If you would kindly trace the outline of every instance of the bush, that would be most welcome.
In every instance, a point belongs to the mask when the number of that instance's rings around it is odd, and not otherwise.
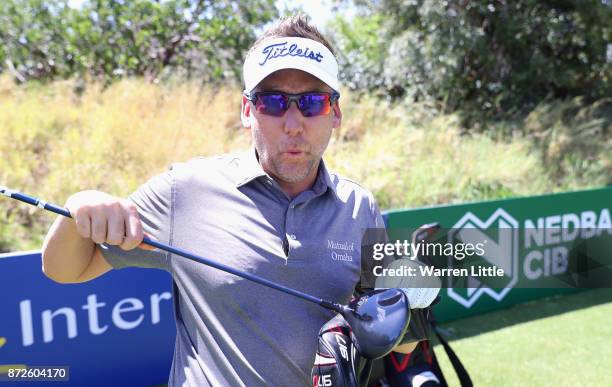
[[[333,35],[340,49],[344,81],[353,89],[367,88],[395,99],[405,97],[411,101],[434,100],[447,112],[462,110],[468,113],[468,125],[471,121],[529,112],[544,99],[563,99],[574,96],[583,96],[590,102],[611,94],[612,86],[612,69],[608,52],[612,47],[612,2],[598,0],[578,1],[571,0],[555,1],[520,0],[516,1],[411,0],[382,0],[375,2],[355,1],[362,14],[349,23],[339,17],[332,27]]]
[[[506,135],[496,140],[484,134],[464,132],[457,114],[441,115],[428,103],[408,104],[387,102],[342,90],[343,125],[334,132],[325,159],[330,168],[357,181],[373,191],[382,209],[415,207],[563,191],[605,185],[610,179],[610,119],[601,120],[604,111],[610,113],[609,101],[587,106],[580,100],[542,104],[524,122],[508,122],[490,131],[514,133],[511,142]],[[171,163],[202,155],[209,155],[247,148],[251,139],[240,123],[240,89],[203,87],[198,83],[152,84],[141,79],[122,80],[105,88],[98,84],[88,84],[83,94],[74,94],[74,81],[55,82],[43,87],[34,83],[16,88],[8,78],[0,79],[0,183],[62,205],[71,193],[86,189],[98,189],[124,197],[153,175],[164,171]],[[51,214],[12,200],[0,199],[0,252],[38,248],[53,218]]]
[[[0,71],[8,71],[17,81],[62,79],[76,76],[107,82],[127,76],[138,76],[153,80],[172,74],[200,79],[206,82],[225,80],[239,83],[244,53],[255,39],[255,31],[278,15],[272,0],[220,1],[167,0],[163,1],[141,0],[120,1],[112,0],[86,0],[77,8],[71,8],[66,0],[1,0],[0,6]]]

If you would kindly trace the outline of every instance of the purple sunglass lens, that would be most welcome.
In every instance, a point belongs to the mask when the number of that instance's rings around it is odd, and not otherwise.
[[[306,94],[300,97],[299,103],[299,107],[303,115],[307,117],[328,114],[331,106],[329,100],[329,96],[325,94]]]
[[[328,114],[331,110],[330,97],[328,94],[320,93],[307,93],[296,95],[288,95],[281,93],[262,93],[257,96],[256,108],[258,112],[269,115],[281,117],[288,110],[290,102],[295,100],[300,111],[305,117],[309,117]]]
[[[263,94],[258,96],[257,107],[257,111],[267,114],[277,116],[282,116],[287,109],[287,101],[286,97],[281,94]]]

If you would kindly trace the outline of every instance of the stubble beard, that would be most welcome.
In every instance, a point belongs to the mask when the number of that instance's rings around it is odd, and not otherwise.
[[[299,183],[308,177],[311,173],[316,164],[316,160],[310,152],[305,154],[306,159],[298,162],[285,161],[281,160],[283,154],[279,154],[275,157],[271,158],[272,173],[279,179],[287,183]]]
[[[279,145],[277,149],[272,150],[265,146],[265,141],[255,133],[253,140],[259,156],[259,161],[264,170],[278,180],[289,184],[298,183],[304,180],[318,167],[326,147],[319,148],[308,143],[304,140],[296,140],[291,145],[297,147],[303,151],[302,157],[292,159],[283,154],[283,151],[290,148],[289,144],[284,143]]]

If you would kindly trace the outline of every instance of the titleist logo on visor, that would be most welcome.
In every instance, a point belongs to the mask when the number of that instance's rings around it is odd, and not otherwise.
[[[247,93],[252,92],[261,81],[273,72],[284,69],[294,69],[303,71],[312,75],[327,84],[335,91],[339,91],[338,70],[338,64],[335,57],[328,47],[315,40],[298,37],[278,37],[270,40],[266,40],[256,47],[247,55],[243,68],[245,87]]]
[[[322,62],[323,56],[320,52],[315,52],[311,49],[307,47],[303,48],[299,48],[298,44],[294,43],[287,47],[287,42],[282,42],[280,43],[272,44],[263,48],[262,54],[266,55],[263,61],[258,64],[261,66],[265,65],[269,60],[281,57],[290,56],[303,57],[314,60],[318,62]]]

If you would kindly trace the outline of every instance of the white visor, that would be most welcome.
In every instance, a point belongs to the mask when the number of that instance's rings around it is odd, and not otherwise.
[[[295,37],[283,37],[263,41],[247,56],[243,68],[245,91],[249,93],[265,78],[273,72],[283,69],[298,69],[313,75],[328,85],[335,91],[339,91],[338,72],[338,65],[336,59],[329,49],[319,42],[310,39]]]

